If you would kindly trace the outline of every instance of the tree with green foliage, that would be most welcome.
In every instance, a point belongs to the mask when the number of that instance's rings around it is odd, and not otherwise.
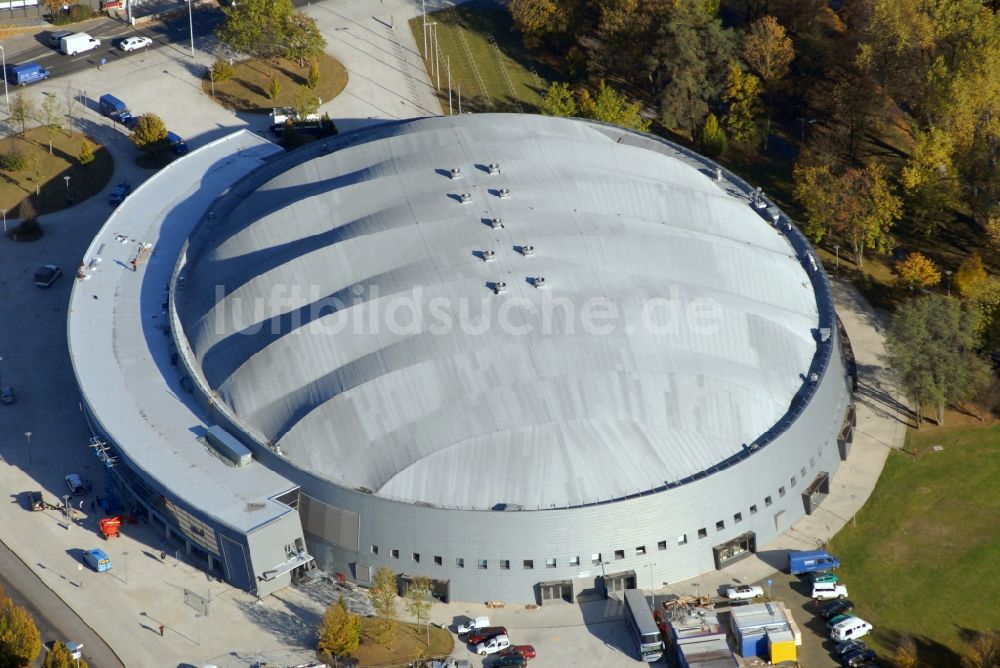
[[[307,77],[307,84],[308,88],[315,90],[318,86],[321,80],[321,72],[317,60],[311,60]]]
[[[360,616],[352,614],[348,611],[343,595],[340,595],[339,600],[329,606],[324,615],[318,634],[318,650],[329,659],[345,656],[356,650],[360,644],[361,630],[361,620]]]
[[[220,59],[214,62],[211,69],[211,77],[215,83],[220,83],[229,80],[235,75],[235,68],[228,60]]]
[[[269,69],[278,57],[284,56],[302,63],[306,60],[317,57],[323,52],[326,42],[312,18],[296,12],[290,0],[241,0],[224,10],[225,19],[216,32],[220,41],[234,51],[267,61]]]
[[[50,155],[53,153],[53,141],[58,134],[63,130],[64,118],[64,111],[59,100],[56,96],[46,96],[39,108],[36,118],[45,131],[48,142]]]
[[[716,157],[725,152],[728,143],[726,134],[720,125],[717,118],[714,113],[709,113],[702,128],[700,144],[702,152],[711,157]]]
[[[86,136],[82,139],[80,151],[78,158],[80,165],[87,165],[94,161],[94,145]]]
[[[282,90],[282,85],[280,79],[274,78],[269,81],[267,93],[268,93],[269,99],[273,101],[277,99],[280,94]]]
[[[321,103],[320,98],[310,89],[306,87],[302,87],[296,94],[294,103],[294,107],[297,117],[303,121],[311,115],[317,114]]]
[[[932,260],[919,252],[913,252],[896,265],[896,270],[898,282],[902,287],[907,287],[911,289],[931,287],[940,283],[941,279],[941,274]]]
[[[285,49],[283,53],[284,57],[297,62],[299,67],[303,67],[308,61],[313,61],[322,55],[327,44],[314,19],[300,12],[296,12],[289,17],[285,27]]]
[[[539,110],[541,114],[545,115],[565,117],[575,117],[579,115],[578,107],[572,91],[567,83],[557,82],[552,82],[543,96],[540,105]]]
[[[896,668],[918,668],[918,654],[916,644],[912,636],[906,635],[902,635],[899,640],[894,657],[894,661]]]
[[[722,94],[722,100],[726,103],[727,111],[723,118],[723,122],[730,138],[735,142],[749,148],[756,147],[760,139],[760,131],[758,120],[760,113],[760,100],[762,89],[760,80],[752,74],[745,71],[735,59],[729,62],[725,89]]]
[[[150,156],[157,156],[166,148],[167,130],[163,121],[156,113],[148,113],[138,118],[132,137],[133,143]]]
[[[433,602],[432,593],[432,583],[430,578],[426,576],[415,576],[410,582],[406,591],[406,604],[409,614],[416,618],[418,626],[423,622],[426,630],[426,644],[430,646],[429,629],[429,615]]]
[[[34,662],[41,649],[41,643],[40,634],[30,613],[4,594],[0,587],[0,667],[7,668],[19,668]]]
[[[23,135],[26,131],[26,123],[36,115],[35,105],[31,97],[25,97],[24,93],[19,91],[15,96],[13,101],[10,106],[10,110],[9,119],[13,122],[19,124],[21,128],[20,134]]]
[[[515,29],[522,34],[523,42],[530,48],[538,48],[544,46],[562,46],[571,38],[571,28],[579,29],[579,24],[576,18],[583,4],[577,0],[509,0],[509,10],[513,19]]]
[[[944,425],[944,407],[949,403],[960,403],[971,399],[990,382],[990,368],[975,352],[979,342],[977,333],[979,316],[976,311],[963,305],[956,299],[939,295],[927,295],[901,305],[891,319],[886,338],[887,359],[906,392],[912,397],[916,408],[918,429],[922,421],[921,406],[926,403],[933,403],[937,409],[937,424]]]
[[[42,668],[89,668],[89,664],[83,659],[73,659],[72,653],[69,650],[62,642],[55,641],[52,646],[51,650],[46,651],[42,666]]]
[[[744,44],[743,56],[749,67],[763,83],[766,90],[772,94],[777,83],[788,74],[789,67],[795,55],[793,44],[784,27],[772,16],[764,16],[750,25]],[[763,133],[765,150],[767,147],[767,138],[770,133],[771,113],[771,104],[769,99],[766,104],[765,127]]]
[[[893,192],[882,167],[876,162],[862,169],[852,168],[836,174],[829,165],[796,165],[794,172],[794,195],[805,211],[806,224],[803,231],[816,243],[831,233],[839,234],[852,246],[855,263],[862,268],[864,251],[888,252],[892,244],[891,230],[902,215],[902,201]]]
[[[640,106],[636,103],[629,102],[625,96],[607,85],[601,79],[594,102],[593,110],[588,116],[593,119],[644,132],[649,130],[651,122],[640,115]]]
[[[661,120],[666,127],[693,138],[703,124],[709,110],[709,101],[717,99],[724,88],[728,62],[735,56],[735,38],[732,30],[723,27],[719,14],[719,0],[691,0],[669,4],[669,18],[657,26],[656,39],[645,52],[645,65],[643,69],[658,98]]]
[[[376,571],[372,586],[369,593],[375,613],[375,619],[371,629],[374,641],[391,648],[394,642],[397,630],[397,618],[398,614],[396,609],[397,587],[396,576],[392,569],[386,566],[382,566]]]

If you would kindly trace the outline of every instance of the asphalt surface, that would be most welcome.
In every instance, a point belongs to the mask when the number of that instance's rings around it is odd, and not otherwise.
[[[57,596],[14,554],[0,541],[0,585],[8,596],[31,613],[41,634],[43,644],[59,641],[75,641],[83,644],[83,655],[92,668],[125,668],[123,664],[106,643],[68,606]],[[45,653],[44,648],[34,664],[40,666]]]

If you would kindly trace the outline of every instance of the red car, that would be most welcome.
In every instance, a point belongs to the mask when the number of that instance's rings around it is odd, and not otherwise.
[[[522,656],[526,659],[532,659],[536,657],[536,653],[535,648],[531,645],[512,645],[512,646],[500,652],[498,656],[503,656],[518,655]]]
[[[496,626],[498,627],[487,627],[479,629],[473,631],[465,638],[465,642],[474,646],[480,643],[487,641],[495,636],[502,635],[507,633],[505,627]]]

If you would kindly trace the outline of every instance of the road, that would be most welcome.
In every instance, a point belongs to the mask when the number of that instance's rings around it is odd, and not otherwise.
[[[31,613],[41,633],[43,643],[70,640],[83,643],[84,657],[92,668],[125,668],[123,664],[106,643],[95,633],[15,555],[0,541],[0,585],[8,596]],[[44,650],[35,664],[39,665],[44,655]]]

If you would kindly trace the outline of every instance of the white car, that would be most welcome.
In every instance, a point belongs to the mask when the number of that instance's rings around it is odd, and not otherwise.
[[[478,644],[475,649],[476,653],[480,655],[494,654],[495,653],[510,647],[510,642],[507,635],[499,635]]]
[[[848,594],[847,586],[833,583],[816,583],[813,585],[811,598],[814,600],[823,600],[842,599],[847,598]]]
[[[457,627],[457,633],[461,636],[466,635],[474,630],[490,626],[490,619],[486,616],[479,616],[462,624]]]
[[[129,52],[148,47],[153,43],[151,38],[144,36],[133,36],[122,40],[119,45],[120,51]]]
[[[730,600],[749,600],[763,595],[763,590],[761,586],[740,585],[739,586],[727,588],[725,592],[726,597]]]

